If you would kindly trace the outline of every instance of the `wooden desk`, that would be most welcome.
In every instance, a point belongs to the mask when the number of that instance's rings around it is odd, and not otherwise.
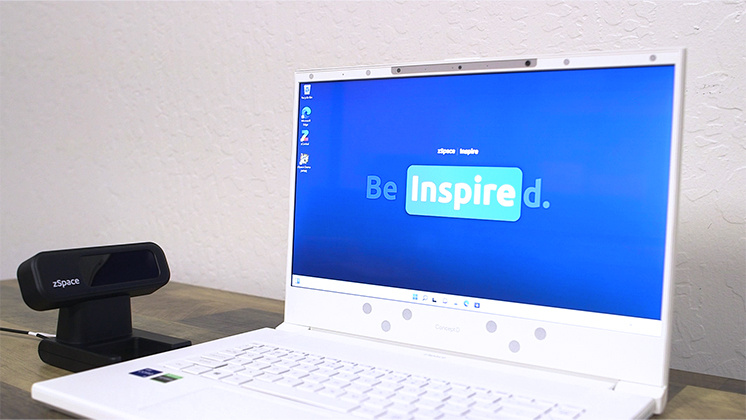
[[[133,327],[190,340],[195,344],[254,329],[277,326],[282,322],[284,303],[280,301],[176,283],[170,283],[154,294],[132,299]],[[39,340],[33,337],[0,332],[0,418],[70,418],[64,414],[48,409],[30,398],[30,386],[35,382],[65,375],[69,372],[45,364],[38,358],[37,349]],[[672,370],[671,374],[669,402],[665,412],[658,418],[746,418],[746,384],[742,381]],[[0,324],[4,327],[53,333],[56,329],[57,311],[36,312],[30,309],[23,303],[16,280],[0,281]]]

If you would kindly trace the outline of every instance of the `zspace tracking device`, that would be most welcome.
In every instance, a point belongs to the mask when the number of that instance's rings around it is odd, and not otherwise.
[[[16,273],[24,302],[31,308],[40,311],[59,308],[56,337],[42,340],[38,348],[39,356],[45,363],[71,371],[76,372],[192,345],[190,341],[153,333],[132,328],[130,298],[153,293],[168,282],[170,273],[163,250],[154,243],[128,244],[41,252],[21,264]]]

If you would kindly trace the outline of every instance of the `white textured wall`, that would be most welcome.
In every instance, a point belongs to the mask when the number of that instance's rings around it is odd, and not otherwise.
[[[672,364],[675,368],[746,379],[745,347],[746,197],[746,74],[744,2],[550,2],[392,2],[94,3],[0,3],[0,138],[0,278],[14,278],[17,264],[41,250],[149,240],[160,243],[169,258],[173,280],[282,299],[285,266],[293,69],[302,68],[562,52],[687,46],[688,71],[677,271],[675,334]]]

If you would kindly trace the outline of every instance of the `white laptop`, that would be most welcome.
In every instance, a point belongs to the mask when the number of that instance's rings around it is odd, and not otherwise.
[[[70,414],[96,418],[299,418],[639,418],[662,412],[667,398],[685,51],[677,50],[566,55],[300,71],[295,74],[293,155],[284,324],[276,329],[264,329],[34,384],[32,398]]]

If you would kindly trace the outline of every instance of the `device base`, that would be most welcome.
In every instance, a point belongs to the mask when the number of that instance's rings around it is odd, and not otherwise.
[[[119,362],[134,359],[175,349],[190,346],[192,341],[185,340],[141,330],[133,329],[131,336],[116,340],[96,344],[80,345],[74,345],[62,343],[53,338],[41,340],[38,350],[41,360],[48,364],[73,372],[78,372]]]

